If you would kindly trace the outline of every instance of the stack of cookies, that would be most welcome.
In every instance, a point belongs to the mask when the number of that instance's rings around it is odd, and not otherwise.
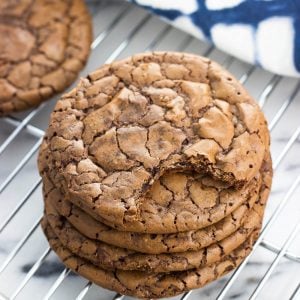
[[[124,60],[105,65],[80,81],[79,85],[59,100],[51,116],[50,123],[39,153],[39,168],[43,181],[45,211],[42,226],[51,246],[67,267],[97,284],[120,293],[141,298],[156,298],[172,296],[204,285],[236,268],[249,253],[259,233],[272,179],[272,165],[269,150],[269,134],[264,116],[257,105],[233,76],[208,59],[191,54],[168,52],[156,52],[136,55]]]

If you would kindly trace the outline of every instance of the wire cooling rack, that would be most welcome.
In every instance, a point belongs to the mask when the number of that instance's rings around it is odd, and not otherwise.
[[[257,100],[267,116],[272,138],[272,152],[275,173],[273,187],[266,213],[264,228],[251,254],[236,271],[204,288],[192,291],[171,299],[289,299],[293,300],[300,299],[300,222],[300,201],[298,201],[300,180],[300,80],[277,76],[237,60],[217,50],[209,44],[201,42],[167,24],[137,7],[122,1],[93,1],[88,2],[93,17],[94,29],[94,37],[91,56],[81,75],[82,77],[102,64],[146,50],[171,50],[191,52],[207,56],[217,61],[230,70],[246,87]],[[58,97],[30,111],[13,115],[0,119],[0,299],[119,299],[129,298],[103,289],[92,284],[64,267],[50,249],[39,227],[43,209],[43,203],[41,193],[41,181],[38,175],[36,165],[37,152],[52,109]]]

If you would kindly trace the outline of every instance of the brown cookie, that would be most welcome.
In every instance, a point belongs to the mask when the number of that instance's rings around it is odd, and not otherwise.
[[[184,271],[165,273],[149,273],[140,271],[106,270],[99,268],[88,261],[77,256],[64,247],[48,225],[46,219],[44,219],[42,225],[46,235],[52,248],[67,267],[91,281],[103,287],[117,292],[126,295],[142,298],[157,298],[174,296],[188,290],[201,287],[218,278],[226,274],[238,266],[242,261],[250,252],[255,241],[258,235],[258,231],[254,231],[246,242],[220,261],[200,268]]]
[[[144,253],[153,254],[193,251],[206,247],[213,243],[220,241],[227,237],[234,232],[243,224],[249,213],[255,201],[261,205],[264,205],[268,197],[271,184],[271,162],[270,158],[265,164],[262,175],[262,182],[259,195],[253,194],[251,198],[222,220],[217,223],[196,231],[183,232],[172,234],[154,234],[127,232],[121,232],[111,228],[96,220],[66,199],[63,196],[57,188],[53,188],[45,197],[45,201],[50,203],[57,210],[59,214],[63,216],[82,234],[88,238],[102,241],[112,245]]]
[[[23,110],[36,105],[49,98],[54,94],[62,91],[73,82],[84,65],[89,54],[92,35],[90,16],[83,0],[55,0],[51,1],[45,0],[21,1],[1,0],[0,5],[0,115],[6,114],[15,111]]]
[[[257,197],[261,183],[261,173],[257,174],[250,183],[246,185],[241,189],[237,190],[233,188],[213,187],[211,181],[206,177],[201,177],[197,174],[173,173],[165,173],[150,189],[146,195],[145,200],[139,207],[140,214],[144,223],[152,224],[152,228],[148,228],[147,233],[157,234],[172,233],[194,229],[201,229],[221,221],[224,217],[228,216],[240,206],[248,202],[250,198]],[[49,193],[57,193],[53,190],[58,186],[62,190],[61,180],[57,180],[57,172],[50,169],[44,177],[44,199]],[[89,215],[103,223],[118,230],[122,231],[122,227],[108,223],[106,219],[102,218],[83,202],[73,196],[67,196],[67,198],[83,210]],[[184,211],[192,215],[188,220],[179,217]],[[135,232],[135,223],[130,224],[131,232]],[[47,182],[45,178],[48,177]]]
[[[46,200],[53,205],[60,215],[64,216],[68,221],[73,226],[81,233],[88,238],[102,241],[120,247],[140,252],[153,254],[181,252],[200,249],[225,238],[238,229],[242,225],[254,203],[257,199],[256,193],[248,201],[244,203],[229,215],[220,221],[212,225],[198,230],[168,234],[154,234],[118,231],[98,221],[67,200],[60,200],[64,198],[56,188],[47,195]]]
[[[215,63],[205,58],[190,54],[167,52],[155,52],[136,55],[127,59],[104,66],[81,81],[78,86],[59,100],[55,108],[40,152],[39,169],[44,181],[47,173],[52,172],[53,184],[63,189],[72,202],[111,227],[124,231],[155,233],[170,233],[200,229],[219,221],[240,206],[257,187],[259,172],[264,156],[269,150],[269,135],[265,119],[258,106],[246,92],[237,80]]]
[[[64,247],[68,248],[71,252],[91,262],[95,265],[105,269],[137,270],[151,272],[162,272],[181,271],[196,268],[219,261],[243,243],[254,230],[260,227],[262,220],[264,206],[257,203],[248,215],[244,224],[236,231],[223,240],[197,251],[189,251],[177,253],[157,254],[146,254],[118,247],[99,241],[92,240],[87,238],[76,230],[65,218],[60,216],[50,204],[46,203],[45,212],[45,217],[54,232]]]

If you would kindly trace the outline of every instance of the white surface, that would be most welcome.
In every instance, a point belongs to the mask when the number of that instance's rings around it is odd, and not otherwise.
[[[261,22],[258,27],[256,34],[257,50],[257,54],[261,62],[263,67],[268,69],[274,72],[282,72],[282,70],[289,70],[289,76],[295,75],[295,77],[297,73],[293,63],[294,51],[293,42],[295,37],[295,33],[293,25],[293,19],[286,17],[274,17]]]
[[[184,28],[189,30],[191,34],[192,34],[196,37],[203,40],[205,39],[205,36],[203,32],[196,26],[194,24],[191,20],[191,19],[185,16],[181,16],[177,18],[176,18],[173,23],[176,27],[180,29],[184,29]]]
[[[206,5],[208,9],[214,10],[218,10],[222,9],[229,8],[236,6],[245,1],[246,0],[225,0],[227,1],[221,0],[206,0]]]
[[[234,25],[218,24],[213,27],[211,31],[212,37],[213,42],[219,49],[229,51],[227,52],[237,57],[243,58],[247,61],[255,61],[255,55],[254,34],[252,26],[239,24]]]
[[[179,10],[186,14],[192,13],[197,9],[198,5],[196,0],[184,0],[186,1],[178,0],[163,0],[165,1],[157,0],[136,0],[139,4],[157,8],[160,9],[172,9]]]

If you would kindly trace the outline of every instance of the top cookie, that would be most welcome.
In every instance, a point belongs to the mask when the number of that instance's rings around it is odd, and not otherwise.
[[[71,200],[87,205],[97,214],[108,223],[117,224],[119,229],[134,231],[131,224],[141,223],[135,230],[146,231],[151,228],[151,224],[143,224],[139,218],[140,208],[147,201],[143,197],[153,184],[164,174],[171,171],[196,172],[205,175],[212,186],[240,188],[253,179],[258,173],[265,155],[269,150],[269,135],[264,116],[257,105],[233,76],[224,70],[216,63],[197,55],[169,52],[156,52],[136,55],[127,59],[104,66],[81,81],[78,86],[59,100],[53,112],[40,154],[39,166],[42,177],[50,170],[57,172]]]
[[[15,111],[19,111],[38,104],[56,93],[64,90],[75,79],[85,63],[88,56],[92,37],[91,20],[83,0],[54,0],[50,1],[44,0],[22,0],[18,1],[0,0],[0,115]]]

